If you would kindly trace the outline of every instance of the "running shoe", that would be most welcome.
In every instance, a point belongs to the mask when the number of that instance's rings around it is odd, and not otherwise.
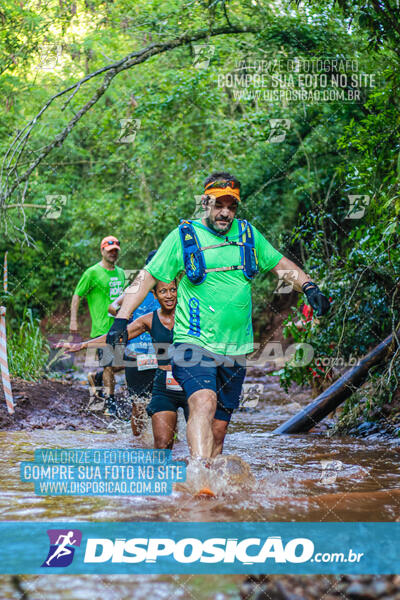
[[[106,397],[105,401],[106,409],[104,413],[107,416],[113,417],[117,417],[117,404],[114,395],[110,395]]]

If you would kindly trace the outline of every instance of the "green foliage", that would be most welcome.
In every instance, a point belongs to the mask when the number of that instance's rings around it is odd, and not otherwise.
[[[34,318],[30,309],[26,309],[24,313],[23,318],[18,329],[8,328],[7,342],[8,348],[8,357],[9,369],[11,376],[20,377],[29,381],[38,381],[43,374],[45,366],[49,355],[49,346],[45,338],[40,331],[39,320]]]
[[[285,363],[285,366],[275,373],[280,376],[280,384],[287,393],[291,384],[296,383],[299,385],[304,385],[311,382],[314,374],[318,369],[314,363],[303,366],[299,366],[302,362],[304,350],[303,351],[304,344],[310,344],[312,340],[312,331],[316,326],[311,321],[305,322],[302,318],[301,312],[297,309],[292,311],[290,316],[284,322],[283,334],[286,338],[290,337],[294,344],[298,344],[299,346],[292,359]],[[301,321],[302,323],[301,329],[295,325]]]
[[[53,71],[38,69],[41,43],[35,52],[26,52],[20,66],[7,71],[1,87],[9,101],[0,114],[0,154],[4,154],[12,138],[53,94],[77,81],[83,75],[157,40],[171,39],[188,30],[203,29],[210,21],[213,27],[227,24],[226,13],[232,23],[259,25],[260,35],[221,36],[208,40],[215,46],[209,69],[193,68],[193,45],[169,51],[117,76],[112,86],[70,134],[61,147],[56,147],[31,176],[24,201],[44,206],[48,195],[64,195],[68,199],[59,219],[47,220],[44,209],[26,209],[25,231],[32,245],[22,244],[19,229],[25,224],[20,211],[8,210],[0,246],[0,257],[8,248],[10,291],[14,297],[9,316],[21,316],[24,306],[30,306],[38,317],[49,316],[62,305],[67,305],[81,272],[99,259],[99,239],[113,232],[122,240],[121,266],[128,269],[140,268],[148,251],[158,246],[167,233],[177,225],[180,218],[190,218],[195,208],[195,196],[202,193],[202,181],[213,169],[230,169],[242,180],[243,200],[239,216],[249,219],[277,246],[280,235],[296,224],[298,212],[308,206],[311,195],[323,192],[325,181],[330,179],[338,156],[333,144],[344,126],[347,111],[330,121],[334,106],[310,105],[305,116],[303,103],[298,102],[289,108],[263,100],[236,100],[231,88],[219,83],[219,78],[233,71],[241,60],[284,58],[288,52],[302,55],[328,53],[336,45],[347,45],[352,53],[354,44],[342,23],[330,23],[327,15],[313,20],[289,9],[278,16],[275,12],[255,3],[217,3],[209,10],[206,4],[150,3],[143,1],[138,4],[97,2],[50,3],[46,17],[55,19],[53,28],[39,39],[42,44],[61,42],[61,61]],[[94,79],[79,90],[65,110],[61,110],[67,96],[55,100],[34,127],[22,156],[26,166],[91,96],[97,84]],[[293,122],[284,145],[270,143],[270,118],[288,118]],[[120,119],[140,119],[141,123],[134,144],[118,143],[121,132]],[[254,286],[258,307],[274,287],[263,278]],[[309,155],[324,152],[327,157],[317,166],[308,164]],[[33,4],[28,6],[34,14],[37,9]],[[25,90],[28,75],[29,93]]]
[[[48,219],[43,208],[9,209],[3,212],[0,257],[8,250],[10,294],[5,300],[9,322],[15,330],[28,305],[35,317],[45,318],[66,309],[81,272],[99,259],[99,242],[104,235],[116,234],[123,243],[119,265],[127,269],[140,269],[149,250],[156,248],[181,218],[191,218],[204,178],[213,170],[230,170],[242,181],[242,201],[238,216],[248,219],[282,252],[303,265],[333,300],[331,314],[299,330],[291,324],[299,313],[287,322],[286,331],[296,342],[312,344],[316,358],[361,356],[388,334],[399,320],[399,202],[398,187],[400,156],[399,131],[399,23],[391,0],[370,3],[326,0],[282,4],[257,0],[209,2],[75,0],[25,3],[24,8],[6,0],[0,18],[7,25],[0,34],[0,54],[4,67],[0,91],[3,97],[0,112],[0,155],[5,155],[12,139],[53,95],[77,83],[82,77],[143,48],[196,32],[232,25],[255,27],[259,32],[211,36],[200,42],[214,46],[208,69],[194,67],[195,42],[169,50],[119,74],[105,94],[77,124],[61,146],[56,146],[34,171],[25,192],[25,202],[43,206],[49,194],[67,197],[59,219]],[[242,93],[228,84],[227,75],[252,73],[252,61],[285,61],[294,57],[298,60],[326,57],[357,61],[359,73],[376,74],[375,87],[362,89],[359,102],[296,100],[290,103]],[[86,81],[64,106],[72,91],[54,100],[36,123],[19,159],[18,176],[94,94],[102,76]],[[269,307],[275,283],[270,275],[262,275],[254,284],[254,316],[260,324]],[[311,382],[316,363],[300,368],[288,363],[281,373],[282,384]],[[39,68],[44,45],[60,46],[62,55],[53,71]],[[121,143],[121,119],[136,119],[141,122],[134,143]],[[271,142],[271,119],[290,120],[283,143]],[[369,196],[368,206],[357,204],[366,213],[359,219],[348,218],[350,196]],[[394,386],[393,371],[379,374],[380,380]],[[15,203],[24,190],[21,184],[15,192]]]
[[[308,267],[314,266],[313,276],[333,299],[332,310],[317,326],[308,326],[299,332],[294,330],[291,318],[287,320],[286,333],[295,336],[296,341],[310,343],[314,349],[314,360],[309,366],[295,369],[288,364],[281,372],[282,383],[287,386],[293,381],[310,380],[316,370],[316,359],[343,357],[346,361],[352,357],[361,357],[398,327],[400,316],[400,296],[398,284],[400,275],[399,224],[400,202],[398,194],[398,160],[399,150],[398,137],[392,134],[398,131],[398,64],[394,60],[391,67],[386,69],[386,86],[370,94],[365,106],[366,115],[360,119],[351,119],[338,141],[341,159],[337,167],[338,183],[346,195],[368,196],[367,205],[360,199],[351,212],[347,202],[335,200],[335,196],[322,203],[316,203],[313,209],[295,230],[292,241],[302,240]],[[376,370],[373,387],[367,390],[367,398],[360,407],[357,403],[364,392],[359,392],[347,402],[341,418],[343,427],[353,425],[361,415],[365,418],[376,418],[383,403],[389,401],[398,384],[398,374],[393,366]],[[347,218],[358,211],[359,218]],[[326,377],[331,370],[327,368],[322,376]]]

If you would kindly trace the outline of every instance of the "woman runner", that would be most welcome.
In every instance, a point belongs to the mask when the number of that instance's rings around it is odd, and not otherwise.
[[[158,449],[172,449],[176,430],[178,408],[182,407],[186,421],[189,415],[188,403],[184,392],[173,378],[168,352],[168,347],[172,344],[177,292],[176,282],[166,283],[158,281],[153,292],[161,308],[138,318],[128,325],[128,339],[132,339],[146,332],[150,333],[158,358],[158,365],[154,379],[151,401],[145,410],[151,418],[154,440],[154,447]],[[106,336],[104,335],[78,344],[67,344],[63,345],[70,351],[76,351],[89,347],[97,347],[105,343]],[[138,436],[141,432],[137,422],[135,406],[133,405],[131,424],[133,434]]]

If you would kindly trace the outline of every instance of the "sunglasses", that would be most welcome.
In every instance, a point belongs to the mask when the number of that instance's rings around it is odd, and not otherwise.
[[[120,246],[120,242],[118,240],[112,241],[113,240],[108,240],[106,243],[106,244],[111,245],[116,245]]]
[[[211,188],[221,188],[223,189],[229,187],[233,189],[240,189],[240,184],[236,183],[232,180],[228,181],[224,180],[219,181],[219,180],[211,182],[205,187],[205,191],[206,191]]]

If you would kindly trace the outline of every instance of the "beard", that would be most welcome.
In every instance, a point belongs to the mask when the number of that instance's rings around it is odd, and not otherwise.
[[[207,225],[208,227],[218,233],[224,233],[226,232],[230,229],[233,219],[222,220],[220,219],[212,219],[209,215],[206,219]]]

